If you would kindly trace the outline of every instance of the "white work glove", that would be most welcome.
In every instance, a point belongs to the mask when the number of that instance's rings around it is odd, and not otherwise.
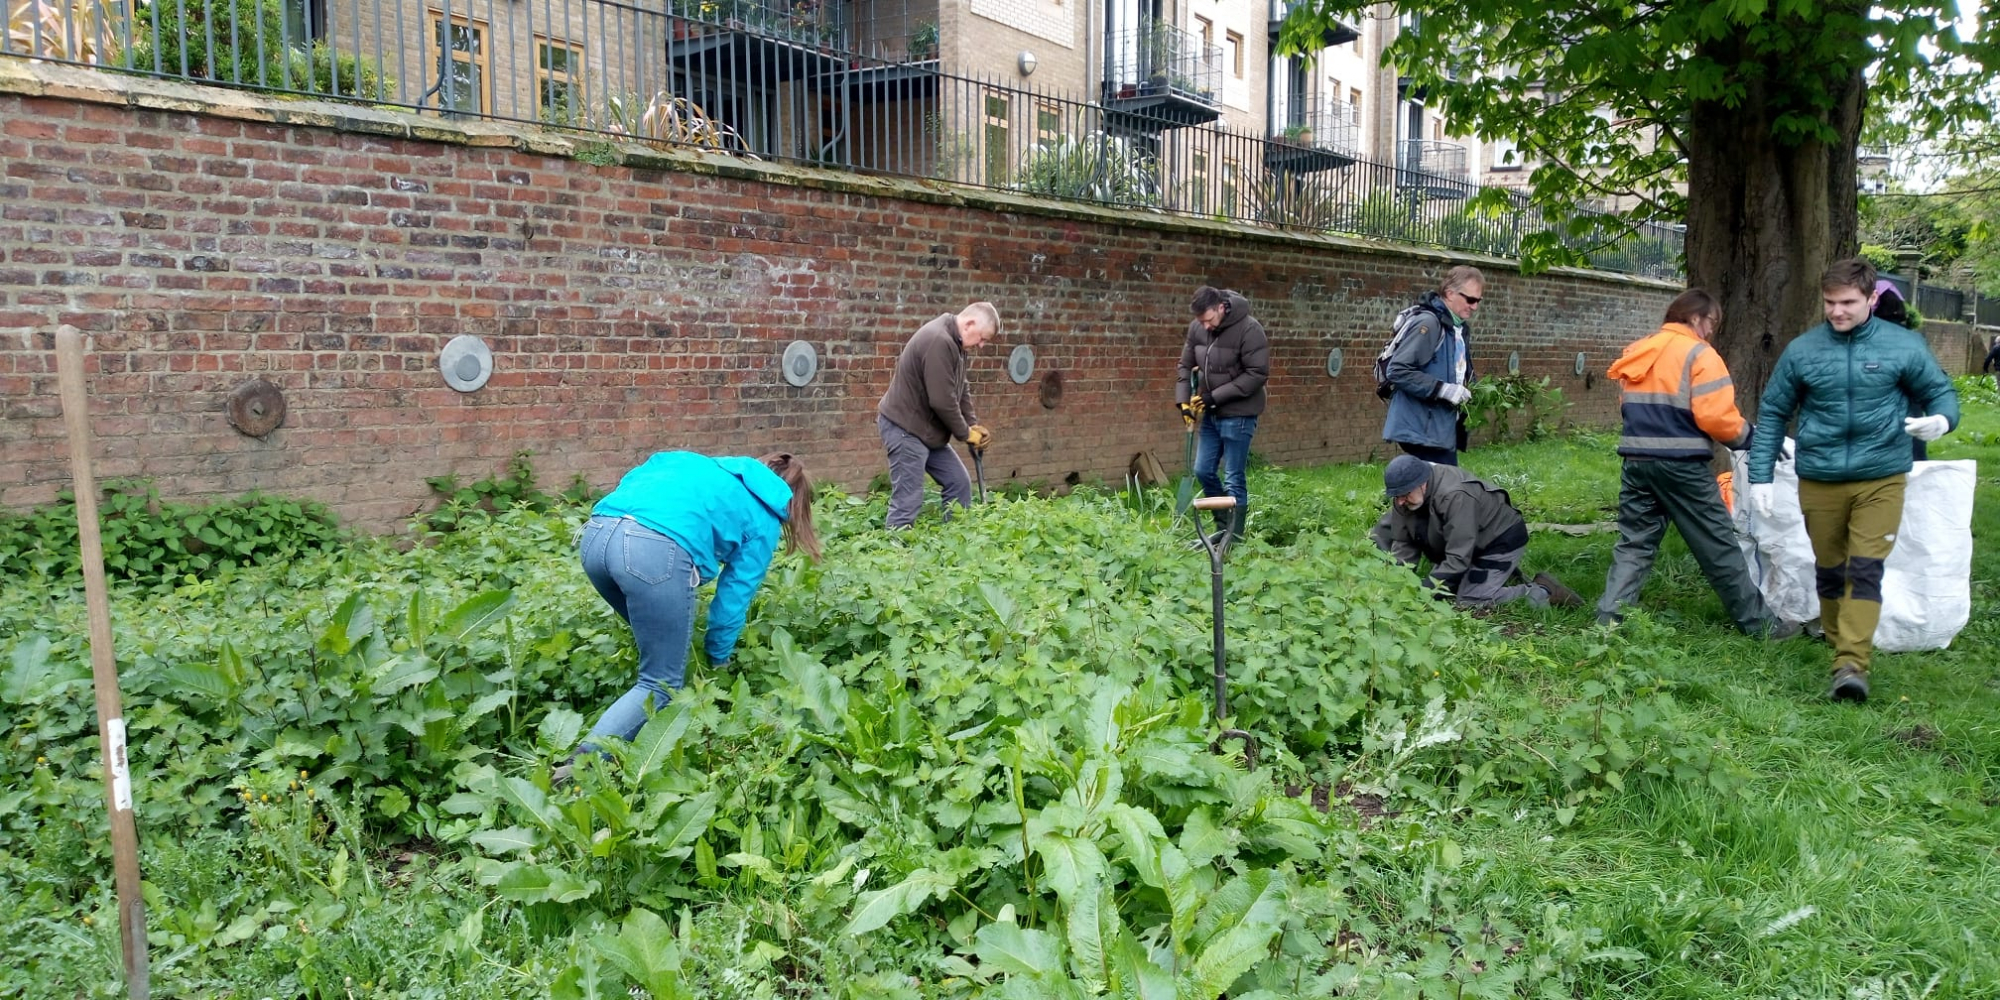
[[[1470,397],[1470,390],[1463,385],[1452,383],[1441,383],[1437,393],[1437,398],[1453,406],[1463,405]]]
[[[1946,417],[1938,414],[1920,417],[1906,417],[1904,424],[1905,433],[1918,440],[1927,442],[1936,440],[1949,430],[1949,423]]]
[[[1758,517],[1768,520],[1774,516],[1776,496],[1775,483],[1754,483],[1749,485],[1749,501],[1751,509]]]

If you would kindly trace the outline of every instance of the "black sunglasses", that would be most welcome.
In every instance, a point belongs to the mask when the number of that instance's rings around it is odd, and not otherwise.
[[[1481,303],[1482,297],[1469,296],[1461,291],[1456,291],[1455,294],[1458,294],[1467,304],[1476,306]]]

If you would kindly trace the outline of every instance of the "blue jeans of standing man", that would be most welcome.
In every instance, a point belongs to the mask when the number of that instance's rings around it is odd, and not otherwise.
[[[606,710],[588,734],[583,748],[595,749],[598,738],[612,736],[631,741],[647,721],[649,703],[653,712],[665,708],[673,692],[684,685],[700,576],[690,557],[673,539],[628,517],[593,516],[586,524],[580,546],[582,564],[589,581],[614,611],[631,626],[639,654],[638,681]]]
[[[1247,507],[1247,486],[1246,467],[1251,443],[1258,421],[1257,416],[1225,417],[1207,415],[1201,420],[1195,463],[1196,474],[1203,487],[1204,495],[1212,497],[1227,494],[1235,497],[1239,508]]]

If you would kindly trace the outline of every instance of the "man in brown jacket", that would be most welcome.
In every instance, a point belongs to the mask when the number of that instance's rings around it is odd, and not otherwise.
[[[926,473],[940,485],[947,520],[951,502],[969,507],[972,489],[964,464],[950,447],[951,440],[963,440],[977,452],[990,443],[990,433],[974,416],[965,367],[965,354],[997,336],[999,317],[991,302],[974,302],[956,315],[945,313],[922,326],[901,352],[889,387],[878,406],[878,426],[889,461],[891,495],[886,524],[892,529],[910,526],[921,509]]]

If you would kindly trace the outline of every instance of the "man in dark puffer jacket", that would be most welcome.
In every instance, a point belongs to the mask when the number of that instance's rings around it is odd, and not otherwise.
[[[1866,701],[1873,635],[1880,617],[1883,569],[1900,526],[1906,479],[1913,462],[1909,438],[1932,441],[1956,426],[1960,415],[1955,390],[1920,336],[1870,314],[1877,273],[1866,261],[1851,258],[1830,266],[1821,280],[1825,320],[1787,345],[1762,395],[1749,465],[1751,509],[1761,518],[1770,518],[1775,506],[1773,469],[1788,424],[1795,415],[1800,505],[1814,552],[1822,624],[1835,650],[1830,696],[1835,700]]]

